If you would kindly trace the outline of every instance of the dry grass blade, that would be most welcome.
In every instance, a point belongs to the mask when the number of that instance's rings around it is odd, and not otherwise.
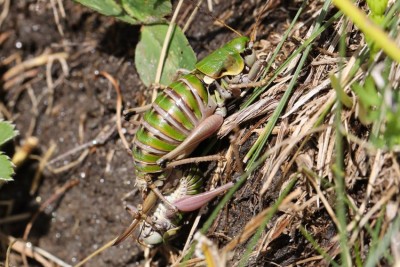
[[[51,72],[54,60],[58,60],[59,61],[62,67],[63,73],[64,76],[68,76],[69,74],[69,69],[67,64],[66,59],[68,55],[66,53],[62,54],[58,53],[58,54],[49,55],[47,59],[46,70],[46,79],[47,87],[49,94],[48,104],[46,112],[49,115],[53,107],[54,97],[54,90],[57,84],[61,83],[59,82],[53,82],[52,76]],[[63,76],[59,76],[59,81],[62,81],[64,78]]]
[[[3,7],[2,11],[0,15],[0,30],[1,28],[1,27],[3,23],[7,17],[9,13],[10,5],[10,0],[3,0]]]
[[[166,34],[162,49],[160,55],[160,59],[158,63],[156,75],[155,80],[155,84],[159,84],[161,77],[164,64],[166,56],[167,56],[167,52],[172,35],[173,30],[175,26],[175,22],[183,2],[183,0],[179,0],[179,1],[176,7],[173,15],[170,22],[169,21],[169,26]],[[152,99],[153,103],[157,96],[157,88],[155,87],[153,88]]]
[[[55,0],[50,0],[51,5],[53,10],[54,19],[56,23],[57,27],[58,30],[61,36],[64,36],[64,32],[62,27],[60,23],[60,18],[57,9],[56,5]],[[58,0],[58,4],[60,7],[61,12],[65,18],[65,12],[64,10],[64,15],[63,12],[64,8],[63,10],[62,2]]]
[[[335,223],[336,227],[340,227],[339,226],[338,220],[334,211],[329,203],[329,202],[324,195],[319,186],[315,180],[316,177],[312,177],[312,174],[310,174],[310,171],[304,168],[303,167],[303,172],[307,175],[305,175],[308,179],[308,180],[316,191],[319,198],[320,200],[321,198],[323,205],[324,203],[325,208],[330,216],[331,216],[332,221]]]
[[[184,34],[189,27],[196,15],[199,8],[203,1],[204,0],[198,0],[198,2],[197,2],[195,7],[191,13],[182,30],[182,31]]]
[[[274,163],[269,175],[264,183],[260,192],[261,195],[265,194],[265,192],[269,189],[273,179],[285,160],[290,151],[294,148],[296,144],[303,140],[304,138],[317,132],[322,131],[326,128],[324,127],[319,127],[314,129],[308,131],[310,132],[305,132],[297,134],[293,134],[294,137],[286,139],[279,144],[280,145],[275,145],[271,150],[270,148],[270,153],[271,153],[279,149],[281,149],[281,147],[285,147],[281,153],[280,154],[280,155]],[[290,164],[289,166],[293,163],[288,163]]]
[[[31,217],[31,213],[22,213],[15,215],[5,216],[5,217],[0,219],[0,225],[13,223],[26,220],[30,218]]]
[[[36,137],[31,136],[27,138],[26,138],[21,147],[17,147],[16,151],[12,159],[13,164],[18,167],[19,166],[24,162],[31,153],[34,148],[36,148],[39,142],[38,138]]]
[[[23,240],[26,241],[28,238],[30,231],[31,230],[35,220],[37,219],[38,215],[42,212],[50,205],[65,194],[68,190],[75,186],[79,184],[79,180],[75,179],[70,179],[72,180],[67,181],[63,186],[55,191],[52,196],[51,196],[44,202],[40,205],[39,209],[32,217],[30,221],[27,225],[24,232],[23,236]]]
[[[6,240],[8,244],[13,244],[9,246],[12,250],[17,252],[23,255],[25,255],[35,260],[41,264],[45,267],[54,267],[56,263],[56,265],[63,267],[73,267],[60,259],[40,248],[32,245],[30,242],[26,242],[22,241],[10,236],[8,236],[0,232],[0,239]]]
[[[79,146],[72,149],[60,155],[48,162],[48,165],[51,165],[59,161],[63,160],[67,157],[83,150],[85,150],[95,146],[103,145],[115,132],[116,128],[116,126],[112,126],[106,125],[100,132],[96,137],[96,138]],[[48,166],[47,167],[51,170],[57,173],[57,169],[53,169]],[[80,157],[80,158],[84,157],[82,155],[86,154],[87,152],[83,151]],[[78,162],[82,161],[78,159],[77,162]]]
[[[182,250],[181,256],[172,264],[172,267],[176,266],[180,263],[190,246],[190,244],[194,235],[195,235],[195,231],[196,231],[200,221],[203,208],[198,212],[198,213],[194,221],[183,249]]]
[[[11,251],[12,246],[13,246],[16,241],[15,239],[12,243],[11,241],[7,249],[6,256],[5,267],[9,267],[9,259]]]
[[[64,172],[77,166],[82,163],[89,154],[90,153],[90,149],[85,149],[78,158],[74,161],[72,161],[65,165],[58,168],[53,168],[49,166],[49,164],[46,165],[46,169],[47,167],[52,173],[57,174]]]
[[[55,143],[51,143],[50,147],[48,149],[45,153],[43,157],[40,158],[39,165],[35,173],[35,175],[31,184],[30,193],[30,195],[34,195],[36,192],[39,186],[40,179],[43,172],[43,171],[48,163],[49,160],[54,152],[56,148],[56,144]]]
[[[117,93],[116,112],[116,120],[117,128],[119,136],[121,139],[126,150],[130,154],[131,154],[130,147],[128,142],[126,139],[122,130],[121,116],[122,108],[122,97],[120,88],[118,82],[108,73],[103,71],[99,73],[109,80],[112,84]]]
[[[0,33],[0,45],[1,45],[9,38],[12,33],[11,31],[8,31]],[[2,60],[1,64],[6,65],[7,65],[7,60],[5,59],[3,60]]]
[[[48,206],[62,196],[66,191],[75,186],[79,183],[79,180],[73,179],[64,184],[61,188],[57,189],[55,193],[41,205],[38,211],[34,214],[29,222],[26,226],[23,236],[23,240],[26,241],[34,223],[40,213],[44,211]],[[25,254],[22,254],[22,258],[24,263],[24,265],[28,266],[27,260]]]
[[[15,76],[4,82],[4,86],[3,87],[5,91],[6,91],[17,85],[19,85],[25,80],[35,78],[41,72],[36,68],[28,70],[25,71],[20,75]]]
[[[11,79],[17,76],[34,67],[36,67],[47,64],[50,60],[58,59],[59,61],[63,60],[65,61],[68,57],[68,53],[63,52],[59,53],[50,54],[49,52],[44,52],[43,54],[37,57],[24,61],[10,69],[5,73],[4,73],[2,78],[4,82],[6,82]]]
[[[77,264],[73,266],[75,267],[79,267],[82,266],[90,260],[95,257],[99,254],[105,250],[109,248],[114,244],[117,239],[118,238],[115,238],[104,245],[97,250],[95,251],[84,259]]]

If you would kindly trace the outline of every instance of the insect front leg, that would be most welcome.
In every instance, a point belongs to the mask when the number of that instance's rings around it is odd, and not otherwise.
[[[166,199],[160,189],[165,187],[165,182],[169,180],[175,176],[176,172],[172,174],[171,170],[167,171],[166,171],[161,174],[147,174],[143,175],[143,179],[138,181],[140,181],[140,183],[137,181],[136,187],[137,186],[140,188],[142,193],[142,197],[147,200],[147,194],[149,188],[151,193],[160,199],[171,209],[176,210],[175,206],[169,201]]]
[[[229,88],[232,90],[244,88],[251,88],[264,86],[268,82],[269,78],[268,77],[263,79],[259,81],[256,81],[260,76],[265,66],[265,60],[263,59],[257,59],[251,66],[247,74],[243,76],[238,80],[232,80],[232,82],[229,82]]]

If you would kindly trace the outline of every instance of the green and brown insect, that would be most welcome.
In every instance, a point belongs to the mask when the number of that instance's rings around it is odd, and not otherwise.
[[[246,84],[255,81],[259,76],[262,66],[257,58],[256,53],[249,38],[243,36],[234,39],[212,53],[196,64],[196,69],[178,79],[161,92],[153,103],[151,109],[146,112],[136,135],[132,151],[136,174],[136,184],[144,194],[149,187],[159,195],[158,189],[162,186],[169,175],[165,168],[167,162],[187,157],[197,146],[200,142],[217,132],[220,128],[226,115],[225,101],[233,97],[239,97],[241,93],[240,89],[231,89],[232,85]]]
[[[223,123],[226,112],[225,102],[232,97],[240,97],[241,93],[240,89],[231,89],[232,84],[247,87],[248,82],[254,86],[262,68],[261,61],[257,59],[257,55],[249,38],[243,36],[234,39],[212,53],[197,63],[195,70],[181,77],[161,92],[153,103],[151,109],[146,111],[136,136],[132,150],[136,175],[136,184],[143,193],[145,199],[142,209],[135,214],[135,219],[131,224],[117,239],[116,244],[120,243],[132,232],[147,213],[152,209],[155,204],[157,196],[162,199],[170,208],[178,212],[179,208],[162,195],[159,189],[163,187],[167,178],[172,175],[164,166],[169,161],[187,157],[197,146],[200,142],[217,132]],[[146,191],[151,188],[150,194]]]
[[[118,244],[132,233],[139,223],[145,219],[156,203],[158,197],[172,210],[176,212],[182,211],[178,206],[163,196],[165,185],[171,175],[171,170],[165,167],[168,162],[188,157],[200,142],[216,133],[222,125],[227,114],[226,105],[227,100],[243,96],[247,92],[240,89],[265,85],[265,80],[257,81],[263,69],[264,60],[259,58],[256,51],[253,47],[253,41],[255,37],[255,31],[251,39],[244,36],[237,37],[213,52],[197,63],[194,70],[180,77],[159,94],[149,109],[145,112],[135,138],[132,150],[136,177],[136,184],[141,191],[144,198],[142,209],[135,214],[133,222],[116,240],[114,244]],[[256,30],[260,15],[254,28]],[[189,198],[186,202],[192,205]],[[176,198],[170,199],[175,202]]]

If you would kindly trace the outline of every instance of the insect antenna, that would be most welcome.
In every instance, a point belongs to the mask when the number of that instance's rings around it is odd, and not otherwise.
[[[119,244],[128,238],[133,232],[136,228],[140,221],[139,219],[134,219],[130,225],[125,229],[123,233],[121,233],[113,243],[112,245],[115,246]]]
[[[267,0],[265,4],[263,6],[257,17],[256,21],[253,26],[251,30],[250,37],[250,41],[253,42],[256,40],[257,32],[257,30],[261,22],[261,18],[263,14],[267,9],[271,9],[273,4],[272,2],[271,4],[269,0]]]
[[[129,226],[116,238],[112,245],[115,246],[119,244],[128,238],[133,232],[137,227],[141,221],[142,221],[144,216],[152,209],[155,204],[157,200],[157,198],[156,194],[152,191],[151,190],[149,194],[146,198],[143,204],[141,209],[139,211],[135,212],[133,220]]]
[[[219,23],[223,26],[225,27],[239,36],[243,36],[244,35],[227,24],[222,20],[216,17],[209,12],[203,10],[200,5],[202,4],[203,0],[199,0],[195,5],[195,7],[192,13],[186,23],[183,29],[184,33],[186,31],[190,24],[193,20],[197,12],[199,12],[206,15],[211,17],[211,18]]]

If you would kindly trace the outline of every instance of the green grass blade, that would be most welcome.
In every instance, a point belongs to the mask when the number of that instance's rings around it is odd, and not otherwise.
[[[308,2],[309,1],[303,1],[302,5],[297,12],[291,23],[288,28],[285,32],[281,40],[277,46],[276,47],[264,71],[265,75],[268,72],[275,60],[283,45],[299,18],[302,13]],[[253,93],[251,97],[241,106],[241,110],[247,107],[263,92],[277,76],[279,72],[277,72],[276,75],[271,78],[269,83],[268,83],[264,86],[262,88],[256,89],[253,91],[258,93],[257,94]],[[282,67],[281,66],[281,70],[284,70],[284,68],[287,64],[284,63]]]
[[[278,120],[284,107],[285,107],[294,87],[297,82],[297,78],[299,75],[311,49],[311,41],[307,41],[308,46],[306,46],[304,53],[301,59],[293,77],[278,106],[271,117],[266,126],[264,130],[260,135],[255,143],[248,152],[245,157],[245,161],[249,159],[247,167],[248,168],[253,164],[260,154],[266,143],[271,133],[273,128]],[[320,33],[321,28],[326,29],[328,22],[333,23],[333,20],[329,20],[324,27],[317,26],[323,21],[326,13],[326,9],[325,12],[321,12],[321,14],[317,21],[313,36],[317,33],[321,34]],[[329,1],[325,3],[324,7],[328,9]],[[308,40],[314,40],[311,36]],[[336,14],[333,18],[337,19]],[[301,46],[297,51],[304,46]],[[297,53],[295,51],[292,56],[295,54]]]
[[[320,37],[321,33],[323,32],[329,27],[338,19],[339,19],[342,14],[341,12],[338,12],[334,15],[325,23],[318,29],[316,29],[314,33],[300,46],[289,56],[281,66],[277,68],[274,74],[270,79],[270,82],[258,90],[255,91],[243,105],[243,108],[248,106],[256,100],[265,90],[270,84],[276,78],[284,71],[287,66],[295,57],[306,49],[315,39]]]
[[[342,116],[342,104],[341,100],[338,95],[336,99],[335,120],[334,124],[336,129],[336,135],[335,150],[336,158],[335,165],[331,167],[335,177],[335,189],[337,197],[336,202],[336,217],[337,215],[339,226],[338,224],[339,239],[341,251],[341,260],[342,266],[351,266],[351,258],[349,251],[346,228],[347,224],[346,219],[346,207],[345,200],[346,202],[345,186],[344,163],[343,138],[344,138],[340,129],[342,128],[342,124],[341,120]],[[345,42],[346,34],[342,34],[340,39],[339,46],[339,52],[342,60],[344,58],[346,49],[346,44]],[[343,65],[343,62],[339,60],[339,65],[340,69]],[[342,29],[346,28],[347,23],[343,23]],[[341,81],[341,72],[339,72],[338,80]],[[341,32],[346,33],[345,30]],[[342,86],[340,83],[338,86]]]
[[[215,208],[204,224],[200,231],[203,234],[205,234],[214,222],[220,212],[225,205],[229,202],[233,195],[243,184],[247,179],[260,165],[264,163],[264,161],[272,154],[267,150],[260,158],[258,161],[254,163],[252,167],[240,176],[235,184],[225,195]],[[181,262],[184,262],[188,260],[192,257],[196,243],[194,242],[189,250]]]

